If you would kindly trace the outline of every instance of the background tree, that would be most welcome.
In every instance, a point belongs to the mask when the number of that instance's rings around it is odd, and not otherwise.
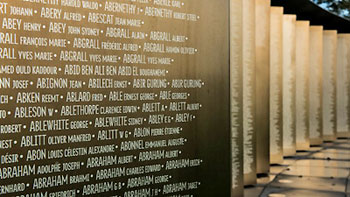
[[[318,4],[322,7],[327,9],[332,12],[350,20],[350,0],[313,0],[314,2]]]

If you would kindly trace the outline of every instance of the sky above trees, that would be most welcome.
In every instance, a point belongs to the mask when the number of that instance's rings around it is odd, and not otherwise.
[[[350,0],[313,0],[314,2],[318,4],[322,7],[328,10],[341,16],[350,20]]]

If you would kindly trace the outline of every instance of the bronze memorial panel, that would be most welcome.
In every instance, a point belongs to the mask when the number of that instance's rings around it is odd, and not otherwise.
[[[229,0],[108,0],[104,1],[82,0],[2,0],[0,4],[1,27],[0,34],[0,149],[1,163],[0,176],[1,196],[117,196],[121,197],[142,196],[229,196],[231,191],[229,63]]]

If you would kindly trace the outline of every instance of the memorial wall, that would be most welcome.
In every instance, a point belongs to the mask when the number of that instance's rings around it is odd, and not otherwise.
[[[242,92],[243,88],[243,72],[242,68],[243,58],[242,56],[243,52],[242,48],[243,44],[243,33],[242,29],[243,23],[243,0],[231,0],[230,3],[230,68],[231,108],[231,178],[231,197],[240,197],[244,195],[243,190],[243,168],[244,170],[243,161],[243,126],[242,122],[243,118],[243,96]]]
[[[309,31],[310,27],[309,25],[310,21],[297,21],[296,24],[296,150],[308,150],[310,146],[309,139],[309,85],[309,61],[310,54],[309,43]]]
[[[257,174],[267,174],[269,171],[270,165],[269,129],[269,95],[270,85],[269,81],[270,63],[270,45],[269,47],[270,39],[270,0],[256,0],[255,17],[256,31],[255,29],[256,45],[256,123],[257,161]]]
[[[350,34],[338,34],[337,43],[337,73],[336,82],[337,86],[336,87],[337,101],[336,106],[337,104],[337,110],[336,114],[337,118],[337,137],[350,137]]]
[[[322,65],[323,59],[322,61],[323,53],[323,26],[310,26],[310,61],[309,84],[309,100],[311,101],[309,107],[309,119],[310,145],[319,145],[323,143],[322,134]]]
[[[350,135],[350,35],[314,25],[313,21],[297,20],[296,15],[287,13],[283,7],[272,7],[270,0],[112,0],[0,0],[0,195],[22,197],[96,196],[139,197],[167,196],[171,197],[220,196],[240,197],[244,195],[243,186],[257,184],[257,175],[269,173],[270,164],[283,164],[283,156],[294,156],[297,150],[308,150],[310,146]]]
[[[229,1],[225,0],[164,1],[158,0],[117,0],[99,1],[77,0],[9,0],[0,2],[1,29],[0,34],[0,148],[1,165],[0,174],[1,196],[121,196],[125,197],[140,196],[229,196],[232,191],[241,191],[240,174],[241,162],[236,160],[238,172],[232,176],[236,185],[231,185],[231,153],[230,144],[232,140],[239,144],[238,138],[230,138]]]
[[[322,79],[323,85],[322,111],[323,135],[323,140],[327,141],[331,141],[336,139],[336,72],[337,72],[336,68],[337,62],[336,64],[337,58],[337,31],[331,30],[325,30],[323,33],[323,75]]]
[[[256,88],[256,59],[255,26],[255,0],[243,0],[243,29],[242,27],[243,34],[243,47],[242,45],[243,51],[242,55],[243,59],[242,67],[243,75],[243,134],[243,143],[244,183],[246,185],[251,185],[256,183],[257,164],[256,157],[257,159],[256,152],[256,107]]]
[[[270,102],[269,115],[270,145],[270,163],[275,164],[283,162],[283,115],[282,108],[283,110],[282,93],[282,77],[283,56],[282,52],[283,44],[282,39],[283,41],[283,7],[271,7],[270,42]]]
[[[283,88],[282,92],[283,98],[283,156],[293,156],[296,152],[296,103],[295,98],[296,90],[295,92],[296,84],[296,27],[296,15],[283,15],[283,32],[282,36],[283,44],[283,65],[282,70],[283,80]]]

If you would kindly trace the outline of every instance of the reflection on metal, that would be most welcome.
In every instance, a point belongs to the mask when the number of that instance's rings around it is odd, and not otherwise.
[[[231,197],[238,197],[243,196],[243,138],[242,113],[242,0],[231,0],[230,3],[230,71],[230,76],[231,98],[231,153],[232,157],[231,170],[232,170],[231,174]]]
[[[350,34],[338,34],[337,55],[337,113],[337,137],[350,137]]]
[[[280,182],[278,183],[289,184],[294,182],[291,180],[285,179],[281,179],[277,182]]]
[[[295,119],[295,80],[296,48],[296,36],[295,32],[296,24],[296,15],[284,15],[283,18],[283,152],[284,156],[290,156],[296,154],[296,132],[295,128],[296,124]]]
[[[282,122],[283,118],[282,113],[282,55],[283,48],[282,50],[283,14],[283,7],[272,7],[271,12],[270,41],[270,118],[269,116],[270,122],[270,163],[283,163],[283,127]]]
[[[309,100],[311,101],[309,107],[309,120],[310,142],[311,145],[319,145],[323,142],[322,135],[322,67],[323,45],[323,26],[310,26],[310,61],[309,84]]]
[[[296,26],[296,146],[297,150],[306,150],[310,147],[309,138],[309,113],[308,109],[309,103],[309,60],[309,31],[310,27],[309,25],[309,21],[297,21]]]
[[[269,78],[270,48],[269,44],[270,40],[270,0],[256,0],[256,32],[256,90],[256,130],[257,154],[257,173],[268,173],[270,165],[269,146],[269,121],[267,121],[269,118]]]
[[[271,194],[269,194],[268,197],[286,197],[286,195],[285,194],[273,193]]]
[[[323,84],[322,105],[323,139],[327,141],[334,140],[336,139],[336,77],[337,43],[337,31],[328,30],[323,32]]]
[[[247,185],[256,184],[256,151],[255,108],[255,0],[244,0],[243,3],[243,128],[244,152],[243,156],[244,168],[244,184]]]

